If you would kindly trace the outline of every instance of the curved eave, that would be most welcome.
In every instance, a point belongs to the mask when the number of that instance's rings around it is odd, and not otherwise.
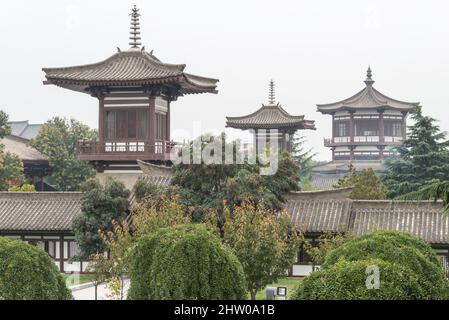
[[[338,111],[354,111],[368,109],[373,109],[394,110],[404,112],[415,112],[420,103],[415,103],[417,104],[414,104],[409,107],[402,108],[396,107],[386,104],[374,106],[365,107],[357,106],[353,106],[341,105],[333,107],[325,107],[325,105],[317,105],[317,111],[322,113],[325,114],[331,114]]]
[[[307,120],[301,122],[291,123],[269,123],[265,124],[257,123],[236,123],[232,122],[228,117],[227,119],[226,128],[232,128],[244,130],[257,129],[279,129],[302,130],[316,130],[314,122],[315,121]]]

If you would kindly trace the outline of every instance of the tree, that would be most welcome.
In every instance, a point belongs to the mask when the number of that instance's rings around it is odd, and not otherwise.
[[[386,189],[372,168],[364,169],[360,172],[356,172],[353,166],[350,165],[349,173],[345,175],[339,179],[334,187],[337,188],[351,188],[353,189],[350,195],[350,199],[365,200],[381,200],[386,199]]]
[[[293,137],[291,154],[294,160],[299,166],[299,174],[300,178],[304,179],[308,179],[315,163],[313,158],[317,153],[312,153],[312,149],[305,150],[304,145],[306,138],[297,132]]]
[[[53,169],[50,179],[57,189],[63,191],[79,191],[81,183],[94,176],[94,171],[87,162],[76,160],[76,145],[79,140],[93,140],[96,136],[96,132],[89,129],[89,127],[74,119],[68,120],[64,118],[55,117],[44,124],[40,129],[36,138],[31,141],[31,145],[47,157],[50,165]]]
[[[63,278],[49,255],[42,250],[25,242],[18,240],[14,240],[0,237],[0,300],[68,300],[72,298],[71,294],[66,286]]]
[[[436,120],[422,114],[422,109],[418,108],[417,112],[411,116],[415,121],[414,125],[408,127],[409,132],[408,137],[403,143],[403,145],[397,148],[398,155],[386,161],[386,170],[383,181],[388,190],[388,195],[392,198],[412,192],[416,191],[421,188],[434,182],[449,180],[449,141],[445,140],[447,134],[440,131],[439,126],[435,124]]]
[[[136,244],[132,249],[129,256],[130,262],[130,274],[131,284],[128,294],[128,299],[141,300],[163,300],[167,299],[186,300],[209,300],[244,299],[246,294],[245,279],[242,267],[235,255],[222,245],[219,238],[208,231],[202,224],[190,224],[160,229],[155,232],[140,237]]]
[[[307,253],[315,265],[321,265],[324,261],[328,253],[354,238],[353,234],[349,232],[340,232],[334,233],[329,231],[324,233],[319,237],[318,246],[313,246],[308,240],[304,244],[304,248]]]
[[[106,232],[113,230],[113,221],[123,221],[127,216],[129,192],[122,183],[110,178],[105,181],[104,185],[97,180],[88,180],[82,187],[84,194],[82,199],[81,208],[82,213],[74,220],[72,228],[80,249],[80,258],[86,258],[98,251],[102,252],[108,248],[102,240],[99,231]]]
[[[23,164],[19,157],[13,154],[4,151],[4,145],[0,143],[0,191],[7,191],[9,187],[19,186],[25,182],[25,177],[23,171]],[[8,116],[5,112],[0,110],[0,140],[11,133],[11,129],[8,124]]]
[[[405,300],[422,299],[421,287],[418,283],[416,275],[413,271],[397,263],[387,262],[381,259],[369,259],[365,260],[349,261],[341,260],[327,269],[321,269],[312,273],[300,282],[292,297],[293,300]],[[367,286],[371,272],[374,280],[376,267],[379,272],[379,286],[377,290],[375,284],[370,281]]]
[[[433,249],[427,243],[408,234],[390,231],[385,232],[375,232],[361,237],[355,238],[339,246],[335,249],[331,251],[325,256],[324,261],[321,265],[321,269],[325,271],[330,270],[341,261],[352,262],[368,261],[376,259],[393,264],[398,264],[407,269],[413,274],[419,287],[419,292],[415,292],[416,298],[412,295],[407,298],[426,299],[440,299],[445,298],[449,288],[449,283]],[[386,271],[380,270],[381,274]],[[337,281],[338,275],[335,275]],[[388,294],[384,292],[381,294]]]
[[[449,213],[449,181],[444,181],[442,182],[435,182],[429,185],[423,187],[417,191],[406,194],[398,197],[398,199],[403,200],[432,200],[436,201],[441,199],[443,202],[445,213]]]
[[[292,228],[288,214],[284,213],[276,214],[271,210],[257,208],[248,203],[244,203],[242,207],[236,207],[232,215],[228,212],[226,221],[223,228],[224,233],[223,240],[224,244],[228,245],[242,264],[245,274],[247,286],[252,300],[254,300],[258,291],[263,289],[267,285],[276,281],[287,274],[288,270],[295,261],[300,244],[301,238]]]

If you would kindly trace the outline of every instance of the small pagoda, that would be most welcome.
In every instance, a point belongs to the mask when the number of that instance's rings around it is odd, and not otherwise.
[[[170,115],[171,102],[183,95],[205,93],[217,93],[217,79],[203,77],[186,73],[184,64],[169,64],[161,62],[152,52],[148,52],[141,45],[139,9],[134,6],[131,13],[130,49],[123,51],[117,48],[118,52],[105,60],[97,63],[78,66],[55,68],[44,68],[46,79],[43,84],[50,84],[91,95],[99,101],[98,141],[80,141],[77,146],[77,159],[92,162],[99,172],[115,169],[137,168],[137,160],[156,163],[164,163],[168,161],[173,144],[170,139]]]
[[[334,103],[317,105],[319,113],[332,115],[333,136],[329,139],[325,139],[324,145],[331,148],[333,155],[332,160],[337,161],[351,162],[375,161],[379,162],[386,157],[393,155],[393,148],[401,144],[406,136],[406,120],[408,113],[413,112],[417,109],[419,103],[406,102],[391,98],[376,90],[373,86],[372,72],[370,66],[367,71],[367,77],[365,81],[365,87],[359,92],[347,99]]]
[[[292,140],[293,136],[297,130],[302,130],[307,129],[316,130],[314,121],[309,120],[305,120],[303,115],[299,116],[294,116],[285,111],[275,98],[275,85],[273,80],[270,80],[270,86],[268,104],[263,104],[261,108],[254,112],[248,115],[237,117],[227,117],[226,127],[229,127],[244,130],[251,130],[254,134],[254,146],[258,152],[264,148],[270,141],[270,139],[277,139],[280,150],[290,152],[292,148]]]

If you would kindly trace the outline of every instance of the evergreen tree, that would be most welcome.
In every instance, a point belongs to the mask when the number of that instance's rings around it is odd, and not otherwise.
[[[395,197],[416,191],[424,186],[440,181],[449,180],[449,141],[445,140],[446,136],[445,132],[440,131],[439,126],[435,124],[436,120],[423,114],[420,106],[416,113],[411,116],[416,123],[409,127],[408,137],[401,146],[397,148],[398,155],[386,161],[386,172],[383,178],[383,182],[387,187],[389,197]]]
[[[386,189],[372,168],[364,169],[360,172],[356,172],[351,164],[350,168],[349,173],[340,178],[334,188],[353,188],[351,195],[350,194],[351,199],[366,200],[381,200],[386,198]]]
[[[291,153],[293,158],[297,163],[300,169],[299,172],[301,180],[308,179],[310,176],[311,171],[315,163],[314,164],[313,158],[317,153],[312,153],[312,149],[306,150],[304,146],[305,141],[305,137],[297,133],[293,136]]]

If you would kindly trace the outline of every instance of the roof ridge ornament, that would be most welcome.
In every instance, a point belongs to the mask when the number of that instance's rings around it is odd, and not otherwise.
[[[269,89],[269,94],[268,101],[269,105],[274,105],[276,104],[275,93],[275,84],[273,79],[270,80]]]
[[[130,46],[131,44],[131,49],[135,49],[140,47],[141,43],[140,41],[141,39],[140,34],[140,24],[139,17],[141,16],[139,13],[139,9],[138,9],[135,4],[134,6],[131,10],[131,15],[130,13],[131,19],[131,24],[130,28],[131,30],[130,35],[131,35],[129,39],[131,40],[129,44]]]
[[[367,86],[371,86],[373,85],[375,81],[372,78],[372,71],[370,67],[371,66],[368,66],[367,73],[367,77],[365,81],[364,81]]]

